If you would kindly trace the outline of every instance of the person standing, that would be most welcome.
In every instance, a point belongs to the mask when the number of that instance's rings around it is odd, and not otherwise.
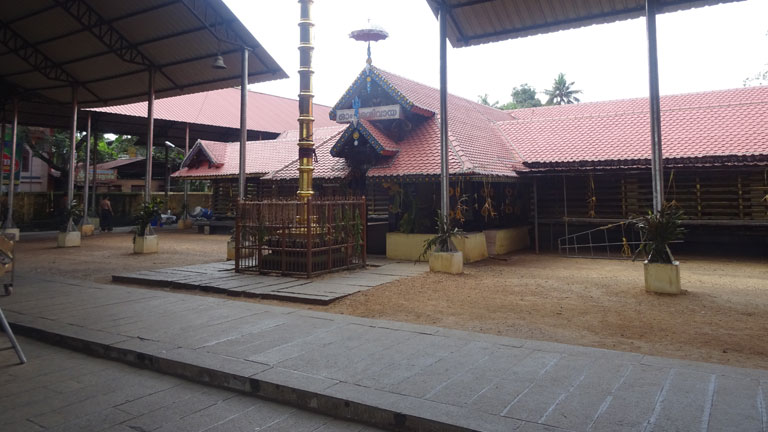
[[[113,210],[108,196],[104,196],[100,203],[100,229],[102,232],[109,231],[111,232],[113,228],[112,223]]]

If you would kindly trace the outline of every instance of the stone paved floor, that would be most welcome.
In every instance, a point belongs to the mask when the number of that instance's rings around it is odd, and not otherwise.
[[[379,257],[370,257],[369,268],[328,274],[314,279],[283,277],[272,275],[248,274],[239,274],[234,272],[234,262],[230,261],[119,274],[111,276],[114,282],[128,283],[140,285],[199,290],[236,296],[271,299],[307,303],[326,304],[355,293],[405,277],[424,273],[427,269],[427,264],[386,260]]]
[[[21,337],[19,341],[30,360],[26,365],[18,365],[13,351],[0,351],[0,430],[11,432],[36,431],[100,431],[123,432],[178,431],[256,431],[372,432],[376,429],[304,411],[234,392],[215,388],[106,360],[95,358]],[[0,334],[0,347],[7,346],[6,340]]]
[[[33,329],[92,344],[99,351],[137,352],[153,358],[151,364],[225,372],[231,385],[267,397],[278,397],[291,388],[321,408],[351,416],[365,408],[365,416],[397,420],[387,426],[392,428],[423,423],[444,431],[451,424],[462,430],[503,431],[758,431],[767,432],[768,371],[738,368],[544,342],[520,340],[417,325],[344,316],[205,297],[75,281],[33,279],[19,275],[15,296],[0,299],[9,321]]]

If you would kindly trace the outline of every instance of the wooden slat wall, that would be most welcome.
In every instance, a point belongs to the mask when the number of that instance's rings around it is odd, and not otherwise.
[[[379,216],[385,216],[389,214],[390,198],[388,191],[384,188],[380,182],[368,182],[366,194],[367,210],[366,209],[368,216],[376,215]]]
[[[238,179],[227,178],[223,179],[212,180],[211,184],[212,188],[212,210],[215,217],[234,217],[236,209],[236,204],[238,196]],[[246,185],[246,195],[247,199],[258,200],[264,195],[264,186],[259,178],[248,178]]]
[[[739,221],[768,220],[768,178],[763,170],[735,169],[731,171],[679,170],[668,170],[665,174],[665,200],[677,202],[684,210],[687,218],[697,220],[718,220]],[[567,204],[567,214],[569,218],[591,218],[589,200],[595,196],[594,217],[600,219],[624,219],[647,212],[652,204],[650,175],[638,173],[622,174],[595,174],[591,176],[594,187],[594,195],[590,191],[590,175],[555,175],[538,178],[539,217],[543,219],[562,219],[565,215],[564,204]],[[565,182],[567,199],[564,203],[563,182]]]

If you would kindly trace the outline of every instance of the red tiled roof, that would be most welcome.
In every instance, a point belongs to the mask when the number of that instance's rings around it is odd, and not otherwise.
[[[509,119],[508,114],[503,111],[476,103],[467,99],[449,94],[447,103],[449,132],[449,169],[453,174],[458,172],[488,175],[515,176],[515,168],[522,169],[521,161],[511,145],[497,127],[495,123]],[[415,104],[438,114],[425,120],[422,124],[415,126],[399,144],[400,151],[388,165],[375,167],[368,171],[368,176],[391,176],[436,174],[440,173],[439,90],[416,82],[386,71],[378,69],[383,77]]]
[[[510,111],[510,115],[518,119],[499,123],[499,127],[519,151],[527,166],[534,168],[606,166],[648,166],[650,157],[650,118],[647,98],[545,107]],[[754,87],[701,93],[665,96],[661,98],[662,116],[662,144],[664,159],[669,163],[708,163],[725,158],[736,159],[748,164],[755,156],[768,157],[768,87]]]
[[[451,173],[460,173],[499,176],[516,176],[516,170],[525,170],[520,159],[511,144],[496,126],[496,122],[508,120],[509,116],[506,112],[453,95],[448,95],[449,129],[449,169]],[[386,149],[399,151],[396,155],[385,159],[368,171],[368,177],[386,176],[438,175],[440,171],[439,90],[372,66],[372,72],[383,80],[383,84],[393,87],[407,101],[420,109],[421,113],[434,112],[439,114],[428,117],[414,125],[403,140],[395,143],[369,122],[363,121],[364,125]],[[333,143],[315,147],[319,160],[314,174],[341,177],[347,174],[348,170],[343,160],[336,162],[327,158]],[[296,166],[290,165],[286,169],[265,178],[273,179],[296,178]],[[356,80],[357,85],[365,85],[361,78],[365,73],[364,69]],[[350,87],[345,97],[355,89]],[[341,101],[336,105],[341,109]]]
[[[346,163],[345,159],[331,156],[330,149],[345,130],[345,128],[341,128],[334,134],[323,141],[315,145],[317,159],[314,164],[313,178],[321,179],[345,177],[349,172],[349,168]],[[273,180],[285,180],[298,178],[298,160],[295,156],[291,162],[263,177],[264,179]]]
[[[240,90],[235,88],[223,89],[155,100],[154,113],[155,118],[164,120],[239,129],[240,109]],[[248,107],[247,128],[251,130],[279,133],[298,128],[298,100],[249,91],[248,96]],[[132,104],[99,108],[93,108],[94,111],[139,117],[147,117],[147,102],[140,102]],[[314,104],[315,127],[323,127],[335,125],[329,118],[330,107]]]
[[[335,157],[344,157],[339,154],[346,142],[349,142],[355,131],[359,131],[364,138],[367,139],[378,153],[387,156],[392,156],[396,154],[400,148],[399,144],[394,141],[374,126],[370,121],[365,120],[361,120],[356,124],[351,124],[345,128],[344,132],[339,137],[330,150],[330,154]]]
[[[281,168],[292,161],[296,160],[298,155],[297,139],[293,137],[293,133],[288,133],[286,138],[279,138],[275,140],[253,141],[247,143],[246,156],[246,175],[260,176]],[[193,168],[186,167],[176,172],[171,176],[184,178],[195,177],[199,178],[220,177],[230,177],[239,175],[239,143],[227,143],[199,141],[194,147],[201,146],[210,160],[212,166],[203,165]],[[343,125],[334,125],[336,126],[315,129],[315,140],[323,140],[343,129]],[[190,152],[190,157],[194,156],[197,149],[193,148]]]

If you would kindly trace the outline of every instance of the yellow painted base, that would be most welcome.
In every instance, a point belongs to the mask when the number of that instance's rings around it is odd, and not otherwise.
[[[440,272],[452,274],[459,274],[463,273],[463,263],[464,261],[462,252],[434,252],[430,254],[429,263],[430,271],[435,272]]]
[[[72,247],[79,247],[81,244],[81,233],[76,231],[74,232],[62,232],[58,233],[57,242],[57,247],[63,248]]]
[[[187,229],[192,227],[193,225],[193,220],[191,219],[182,219],[178,221],[177,225],[177,229]]]
[[[673,264],[655,263],[644,262],[644,273],[645,287],[646,291],[650,292],[668,294],[679,294],[683,291],[681,289],[679,264],[676,260]]]
[[[234,260],[235,258],[235,241],[234,239],[230,239],[227,243],[227,248],[226,259],[229,260]]]
[[[433,237],[433,234],[407,234],[395,232],[386,233],[386,255],[388,259],[415,261],[419,259],[423,249],[425,241]],[[457,249],[463,253],[464,264],[478,261],[488,257],[488,253],[484,233],[474,233],[465,233],[466,238],[462,237],[454,237],[453,242]],[[428,254],[426,258],[427,260],[431,254]]]
[[[475,232],[473,233],[466,233],[462,236],[454,237],[452,240],[456,249],[463,253],[463,263],[470,263],[482,260],[488,258],[488,253],[485,234],[481,232]]]
[[[94,232],[94,225],[90,224],[80,225],[80,232],[83,238],[84,237],[92,236]]]
[[[424,242],[434,236],[431,234],[407,234],[396,232],[391,232],[386,234],[386,255],[388,259],[414,261],[418,260],[423,248]]]
[[[484,231],[486,238],[487,247],[489,255],[501,255],[520,250],[526,249],[530,247],[529,227],[527,226],[509,228],[494,230],[488,230]]]
[[[139,254],[158,253],[158,239],[157,235],[150,235],[148,236],[138,236],[134,237],[134,253]]]

